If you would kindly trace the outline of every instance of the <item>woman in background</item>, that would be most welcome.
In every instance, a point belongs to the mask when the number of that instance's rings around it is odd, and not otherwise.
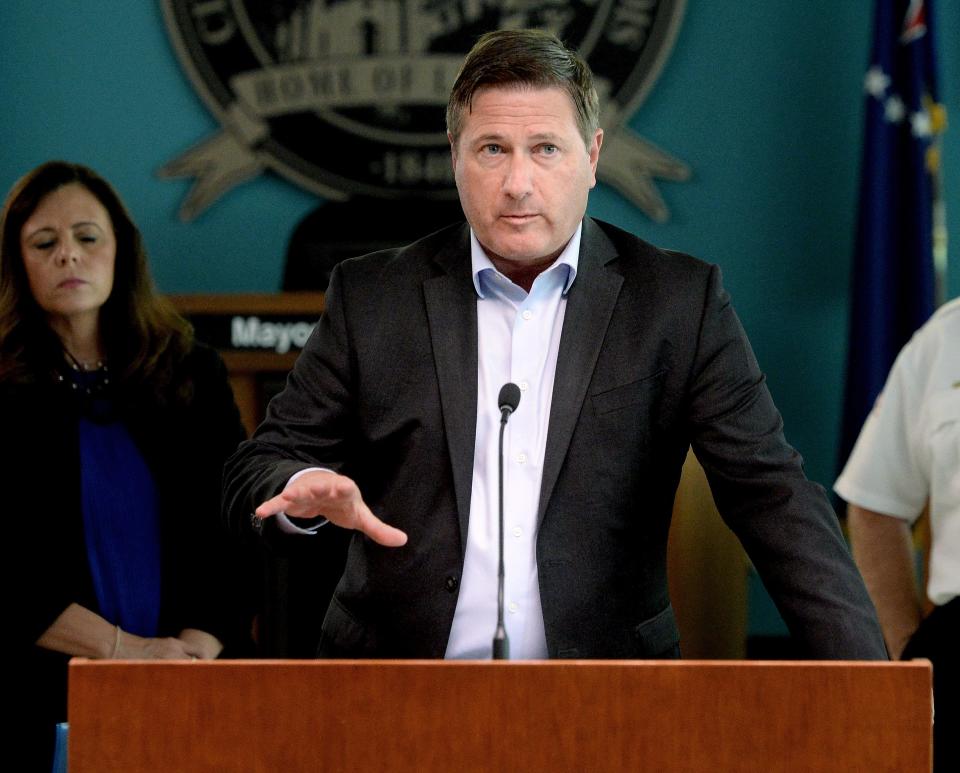
[[[23,723],[22,741],[40,769],[48,769],[55,722],[66,720],[66,665],[69,657],[211,659],[219,656],[225,644],[243,640],[250,618],[243,614],[236,552],[220,529],[219,502],[222,464],[244,435],[223,364],[214,351],[193,341],[191,328],[152,287],[140,233],[113,188],[90,168],[63,162],[49,162],[30,172],[13,187],[0,217],[0,471],[8,640],[17,659],[5,663],[27,677],[13,706]]]

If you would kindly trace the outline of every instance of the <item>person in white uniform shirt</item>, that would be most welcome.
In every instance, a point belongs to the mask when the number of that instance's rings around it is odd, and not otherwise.
[[[944,305],[901,351],[834,490],[849,503],[848,518],[853,553],[877,608],[887,646],[893,658],[928,658],[934,663],[935,727],[935,770],[960,771],[958,705],[960,694],[960,495],[960,298]],[[926,594],[933,606],[927,615],[918,584],[912,526],[926,508],[930,511],[930,549]]]

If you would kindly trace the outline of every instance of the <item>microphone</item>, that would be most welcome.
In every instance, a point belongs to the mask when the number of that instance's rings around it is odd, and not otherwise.
[[[503,444],[505,427],[510,416],[518,407],[521,395],[519,387],[511,381],[501,387],[498,398],[498,404],[501,414],[499,440],[499,478],[498,482],[499,504],[499,542],[497,626],[492,645],[492,659],[497,660],[509,660],[509,642],[504,623],[504,558],[503,537],[504,533],[503,480]]]
[[[498,400],[498,405],[501,412],[501,424],[505,424],[510,415],[517,409],[521,396],[520,390],[518,386],[511,382],[504,384],[499,393]]]

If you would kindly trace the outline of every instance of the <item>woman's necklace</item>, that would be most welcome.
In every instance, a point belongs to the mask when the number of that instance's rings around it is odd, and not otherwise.
[[[62,347],[71,367],[75,370],[83,372],[91,372],[105,370],[107,367],[106,361],[98,359],[93,363],[86,361],[82,361],[75,357],[66,347]]]
[[[101,393],[110,384],[109,369],[106,361],[97,359],[94,364],[82,361],[75,357],[66,347],[62,347],[69,367],[66,373],[58,373],[58,380],[62,383],[69,384],[70,389],[87,397],[92,397]]]

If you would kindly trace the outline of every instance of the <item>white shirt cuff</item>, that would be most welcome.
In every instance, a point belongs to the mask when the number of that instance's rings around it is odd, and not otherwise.
[[[314,535],[322,527],[330,523],[325,519],[318,523],[312,525],[306,528],[302,528],[296,525],[283,511],[275,515],[278,528],[281,532],[288,534],[295,534]],[[310,467],[299,471],[292,476],[288,481],[285,488],[290,486],[295,481],[306,473],[314,471],[334,472],[326,468]]]

